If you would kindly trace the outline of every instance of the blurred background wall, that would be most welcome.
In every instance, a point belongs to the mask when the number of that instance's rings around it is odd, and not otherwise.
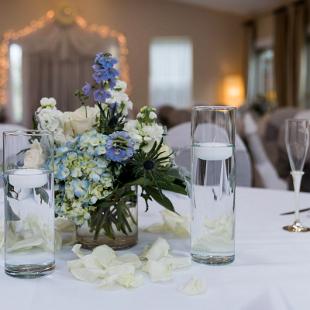
[[[188,36],[193,42],[193,69],[194,73],[193,82],[193,102],[215,102],[221,100],[221,85],[223,77],[230,74],[240,75],[242,71],[242,18],[231,14],[221,13],[204,8],[161,0],[79,0],[65,2],[71,6],[77,9],[79,14],[85,18],[89,23],[104,24],[125,34],[127,38],[129,51],[128,60],[132,85],[132,98],[137,108],[148,103],[149,45],[152,38],[160,36]],[[32,20],[36,19],[44,14],[50,9],[56,8],[63,1],[51,0],[22,0],[11,0],[9,1],[1,1],[0,8],[0,34],[10,29],[17,30],[25,26]]]

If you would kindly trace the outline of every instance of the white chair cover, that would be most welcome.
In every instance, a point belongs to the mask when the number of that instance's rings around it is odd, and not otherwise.
[[[3,163],[3,132],[6,131],[13,131],[22,130],[26,130],[26,128],[18,125],[12,124],[0,124],[0,154],[1,166]],[[16,152],[18,152],[19,151],[21,146],[17,146]]]
[[[187,122],[176,126],[172,128],[168,131],[166,139],[166,143],[175,151],[175,160],[177,165],[180,166],[190,172],[191,166],[191,122]],[[243,142],[240,137],[236,134],[236,164],[237,168],[236,175],[236,184],[239,186],[245,186],[250,187],[252,182],[252,177],[251,162],[250,157],[246,148]]]
[[[252,156],[254,160],[254,166],[262,181],[264,187],[272,189],[282,189],[284,190],[288,188],[288,184],[283,180],[279,177],[276,170],[269,159],[267,155],[261,140],[257,132],[257,126],[251,114],[247,112],[244,117],[244,131]]]

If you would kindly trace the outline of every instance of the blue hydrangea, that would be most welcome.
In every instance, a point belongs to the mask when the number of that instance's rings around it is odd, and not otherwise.
[[[130,138],[128,133],[124,131],[117,131],[111,134],[110,134],[107,140],[106,147],[106,155],[107,159],[116,162],[124,162],[131,158],[133,156],[134,152],[134,141]]]

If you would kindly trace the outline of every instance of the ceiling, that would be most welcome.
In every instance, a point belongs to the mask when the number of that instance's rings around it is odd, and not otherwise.
[[[174,1],[203,6],[207,8],[223,11],[239,15],[247,16],[250,15],[254,15],[268,11],[285,4],[291,1],[289,0],[174,0]]]

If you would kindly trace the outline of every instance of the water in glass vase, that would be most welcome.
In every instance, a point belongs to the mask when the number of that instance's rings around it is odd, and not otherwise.
[[[4,175],[5,181],[5,272],[10,275],[21,277],[35,277],[47,274],[53,270],[55,266],[54,249],[55,236],[54,235],[54,209],[53,184],[53,177],[50,171],[35,169],[17,169],[15,170],[7,170]]]
[[[234,260],[234,217],[235,183],[234,171],[235,167],[234,154],[232,145],[220,143],[201,143],[193,145],[192,178],[192,214],[193,218],[191,230],[191,254],[194,261],[212,264],[223,264],[228,263]]]

